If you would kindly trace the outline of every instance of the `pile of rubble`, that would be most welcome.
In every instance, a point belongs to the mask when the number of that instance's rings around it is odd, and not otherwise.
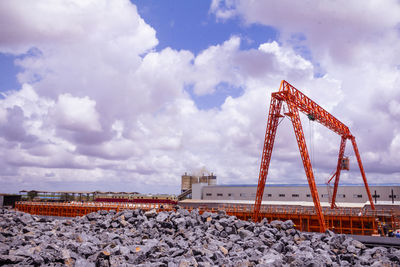
[[[400,250],[378,247],[367,249],[362,243],[342,235],[337,235],[329,231],[325,234],[302,233],[295,229],[292,221],[277,221],[256,223],[239,220],[235,217],[220,213],[204,213],[200,215],[197,210],[190,212],[179,208],[176,212],[162,212],[135,210],[127,210],[117,213],[113,211],[101,211],[68,220],[50,219],[7,210],[0,210],[0,265],[71,266],[222,266],[346,266],[354,265],[385,266],[400,265]]]

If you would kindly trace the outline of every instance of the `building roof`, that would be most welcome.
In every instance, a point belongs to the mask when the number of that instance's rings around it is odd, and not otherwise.
[[[183,200],[179,203],[190,204],[217,204],[224,205],[222,204],[249,205],[254,205],[254,200],[206,200],[188,199]],[[311,200],[310,202],[304,201],[262,201],[262,205],[291,206],[301,206],[312,207],[315,205]],[[337,207],[350,208],[363,208],[364,206],[369,204],[369,201],[364,203],[336,203]],[[321,207],[330,207],[330,203],[326,202],[321,202]]]
[[[255,184],[222,184],[218,185],[210,185],[207,187],[256,187],[259,185]],[[307,184],[266,184],[265,187],[309,187],[309,185]],[[369,186],[400,186],[400,184],[392,183],[390,184],[369,184]],[[362,186],[366,186],[363,184],[339,184],[339,187]],[[317,186],[328,186],[325,184],[317,184]]]

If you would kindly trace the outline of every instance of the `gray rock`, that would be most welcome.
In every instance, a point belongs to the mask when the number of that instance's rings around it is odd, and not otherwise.
[[[276,243],[270,248],[273,249],[279,253],[281,253],[283,250],[285,246],[284,245],[282,242],[278,242]]]
[[[225,232],[229,235],[234,234],[236,234],[235,228],[231,226],[226,226],[225,228]]]
[[[25,257],[20,256],[8,255],[0,255],[0,265],[15,264],[17,264],[23,261],[24,261]]]
[[[176,212],[163,212],[135,210],[126,210],[119,212],[100,211],[83,217],[66,220],[43,219],[39,217],[13,212],[0,210],[0,265],[95,266],[253,266],[358,266],[396,266],[400,264],[400,250],[393,248],[389,249],[377,247],[368,249],[361,243],[345,236],[328,232],[324,234],[302,233],[295,229],[292,221],[274,221],[270,224],[265,220],[260,223],[246,222],[220,212],[218,214],[205,212],[200,216],[197,209],[191,212],[178,208]]]
[[[283,264],[283,260],[281,254],[278,253],[273,251],[269,251],[263,256],[261,258],[258,263],[262,265],[263,266],[272,266],[270,267],[276,266],[276,267],[284,265]]]
[[[156,218],[156,221],[160,223],[161,222],[165,222],[168,218],[169,217],[168,213],[164,212],[160,212],[160,214],[159,212]]]
[[[370,266],[373,267],[391,266],[393,266],[391,262],[390,261],[386,259],[381,259],[383,260],[378,260],[373,262]]]
[[[131,210],[125,210],[123,214],[125,219],[126,220],[127,220],[133,217],[133,214]]]
[[[24,226],[25,224],[25,226],[30,224],[34,222],[33,221],[32,215],[25,213],[23,215],[22,213],[20,217],[18,217],[18,221],[22,223]]]
[[[228,233],[225,231],[221,231],[223,232],[220,232],[219,236],[222,238],[224,238],[228,237]]]
[[[358,254],[359,250],[359,249],[356,248],[352,245],[348,245],[347,247],[347,251],[350,253],[354,254]]]
[[[78,267],[94,267],[96,266],[95,263],[89,261],[83,258],[78,258],[77,260],[76,258],[75,265],[73,266]]]
[[[157,213],[155,209],[153,209],[151,210],[147,211],[143,214],[148,218],[152,218],[157,216]]]
[[[121,255],[111,255],[109,259],[110,266],[115,266],[113,267],[122,266],[127,266],[125,257]]]
[[[216,229],[220,232],[224,230],[225,229],[224,226],[223,226],[218,222],[217,221],[214,225]]]
[[[181,215],[185,217],[190,215],[190,212],[188,210],[184,209],[178,209],[177,212]]]
[[[284,232],[286,232],[286,235],[290,236],[294,236],[298,233],[297,232],[294,228],[289,228],[291,229],[288,229]]]
[[[245,225],[245,223],[243,221],[239,220],[237,220],[234,224],[234,225],[236,228],[237,229],[243,228]]]
[[[357,240],[352,240],[351,243],[355,248],[362,249],[366,249],[366,246],[364,244]]]
[[[243,229],[242,229],[238,231],[239,236],[243,239],[249,238],[253,236],[253,233],[247,230]]]
[[[101,215],[107,215],[108,213],[108,211],[106,210],[101,210],[97,212]]]
[[[219,250],[218,250],[214,252],[213,255],[212,259],[218,262],[219,261],[225,258],[225,257],[224,253]]]
[[[219,220],[218,223],[224,227],[224,228],[232,225],[232,221],[230,219],[226,218],[223,218]]]
[[[388,257],[391,261],[399,264],[400,266],[400,250],[392,248],[389,250],[388,251]]]
[[[326,230],[325,234],[326,232],[326,236],[327,235],[331,237],[335,235],[335,233],[334,232],[330,230]]]
[[[86,258],[87,257],[93,253],[92,248],[93,246],[94,248],[93,244],[87,243],[88,242],[84,243],[77,248],[77,251],[78,253]]]
[[[283,222],[278,220],[273,220],[275,221],[271,221],[270,225],[275,228],[279,230],[282,229]]]
[[[233,242],[235,242],[241,239],[242,238],[238,235],[232,234],[228,236],[229,240]]]
[[[285,221],[282,225],[282,229],[285,230],[291,229],[294,228],[294,224],[292,220],[289,220]]]
[[[100,227],[105,228],[109,228],[111,223],[111,220],[107,219],[106,219],[102,221],[101,221],[99,225]]]
[[[172,222],[177,226],[181,226],[181,227],[185,226],[186,222],[186,219],[183,217],[179,218],[176,218],[172,219]]]
[[[86,219],[87,217],[89,221],[91,221],[99,219],[101,215],[99,213],[95,212],[91,213],[90,213],[86,215]]]
[[[119,249],[120,254],[123,255],[128,255],[132,252],[131,251],[128,247],[124,246],[120,246]]]

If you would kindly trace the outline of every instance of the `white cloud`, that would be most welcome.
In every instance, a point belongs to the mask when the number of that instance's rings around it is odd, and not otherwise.
[[[58,96],[58,100],[54,108],[54,115],[55,124],[60,128],[72,131],[102,131],[101,126],[99,120],[99,115],[96,109],[96,102],[92,100],[88,97],[80,98],[74,97],[69,94],[63,94]]]
[[[125,51],[125,56],[141,54],[153,48],[158,42],[155,36],[155,31],[138,16],[136,7],[127,0],[118,0],[114,1],[100,0],[79,1],[47,0],[40,1],[18,0],[14,1],[0,1],[0,51],[22,54],[32,47],[46,48],[56,45],[75,47],[76,43],[84,41],[93,44],[102,44],[102,49],[107,49],[117,54],[121,49]],[[91,51],[98,50],[93,45]],[[107,60],[116,60],[111,58]]]
[[[284,0],[278,2],[274,1],[214,0],[210,8],[211,12],[216,14],[217,18],[226,19],[236,16],[242,17],[247,24],[257,23],[271,26],[279,30],[282,40],[288,42],[295,42],[295,44],[306,44],[311,50],[312,55],[322,64],[330,62],[336,63],[353,64],[355,60],[369,59],[377,53],[387,53],[381,47],[389,39],[393,49],[398,51],[399,47],[395,45],[398,34],[400,7],[398,1],[394,0],[385,1],[373,0],[364,1],[362,5],[355,1],[331,1],[327,0],[321,1],[296,1]],[[372,56],[369,49],[374,45],[378,49]],[[379,55],[379,59],[391,60],[390,57]]]

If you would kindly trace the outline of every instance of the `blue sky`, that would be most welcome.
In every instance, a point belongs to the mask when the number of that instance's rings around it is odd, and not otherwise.
[[[16,57],[9,54],[0,53],[0,74],[1,72],[0,79],[0,91],[16,90],[19,89],[20,85],[17,80],[16,76],[19,70],[19,69],[14,63]]]
[[[241,36],[245,41],[241,43],[242,49],[256,48],[262,43],[277,39],[278,32],[273,28],[268,26],[255,24],[245,25],[243,21],[239,18],[235,18],[225,21],[217,20],[214,14],[210,13],[210,7],[211,1],[180,0],[174,1],[158,1],[154,0],[146,1],[132,1],[137,7],[139,13],[145,21],[157,30],[157,37],[159,41],[157,48],[159,50],[169,47],[179,50],[183,49],[192,51],[195,55],[206,49],[211,45],[217,45],[227,40],[233,35]]]
[[[367,0],[367,4],[360,6],[356,1],[249,1],[245,0],[227,1],[154,1],[104,0],[88,1],[2,0],[0,4],[0,92],[8,92],[0,97],[0,187],[5,192],[16,192],[21,189],[110,190],[170,193],[178,193],[182,173],[215,172],[220,184],[255,184],[258,180],[258,174],[271,92],[277,91],[282,78],[287,80],[350,127],[357,140],[368,179],[373,184],[398,182],[400,154],[400,96],[398,88],[400,81],[400,52],[398,28],[400,24],[400,6],[398,1]],[[290,120],[283,120],[278,130],[267,183],[306,184],[304,172]],[[312,137],[316,182],[322,185],[335,167],[340,138],[322,127],[308,127],[309,121],[302,121],[307,141]],[[361,183],[361,178],[349,143],[345,154],[350,156],[351,171],[342,173],[342,183]]]

